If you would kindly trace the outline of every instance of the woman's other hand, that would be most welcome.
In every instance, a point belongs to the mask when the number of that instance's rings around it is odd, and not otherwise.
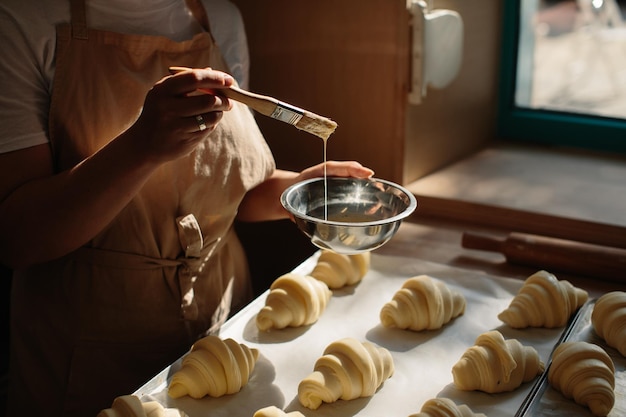
[[[300,172],[300,174],[295,177],[293,183],[296,183],[308,179],[318,177],[322,177],[326,174],[327,176],[342,177],[365,178],[369,178],[374,175],[374,171],[369,168],[365,167],[357,161],[329,161],[308,168]]]
[[[323,177],[325,169],[328,176],[342,177],[371,178],[375,172],[355,161],[329,161],[305,169],[299,173],[290,171],[278,170],[267,180],[248,192],[239,209],[238,220],[245,221],[259,221],[276,220],[289,218],[289,214],[282,206],[280,202],[280,195],[291,185],[310,178]]]

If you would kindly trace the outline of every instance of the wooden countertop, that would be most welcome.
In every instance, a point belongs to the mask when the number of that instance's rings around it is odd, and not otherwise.
[[[464,222],[429,218],[420,218],[416,215],[409,221],[404,221],[398,232],[387,244],[375,251],[381,254],[414,257],[425,260],[465,269],[484,272],[490,274],[513,278],[524,279],[539,269],[535,267],[507,264],[505,257],[498,253],[466,249],[461,246],[462,233],[468,231],[500,235],[508,231],[496,228],[482,226]],[[626,290],[626,282],[615,282],[554,271],[549,271],[554,273],[559,279],[565,279],[589,292],[591,297],[595,297],[612,290]]]
[[[420,204],[418,209],[420,218],[432,216],[501,228],[510,231],[532,233],[602,245],[626,248],[626,160],[623,156],[541,147],[504,143],[494,145],[407,185],[408,189],[418,198]]]

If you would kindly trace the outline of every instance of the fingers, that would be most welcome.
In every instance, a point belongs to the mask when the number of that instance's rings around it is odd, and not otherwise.
[[[309,168],[308,168],[300,173],[301,179],[305,179],[322,176],[324,175],[324,165],[326,165],[326,175],[331,176],[362,178],[369,178],[374,175],[374,171],[369,168],[365,167],[357,161],[328,161],[326,164],[322,163]]]
[[[182,117],[189,119],[187,132],[191,133],[196,132],[207,134],[213,131],[223,116],[223,112],[232,109],[232,103],[224,96],[219,95],[219,89],[229,87],[234,82],[231,76],[223,72],[208,68],[204,69],[186,69],[170,70],[174,73],[167,82],[167,91],[176,97],[174,105]]]
[[[172,76],[166,77],[157,82],[149,94],[144,109],[152,112],[151,120],[158,120],[158,124],[166,125],[169,130],[177,130],[194,135],[201,133],[203,137],[212,132],[223,117],[223,112],[232,109],[232,104],[226,97],[210,93],[200,92],[199,88],[207,89],[212,87],[216,92],[218,87],[223,88],[233,83],[232,77],[225,73],[209,69],[185,70]]]
[[[227,88],[232,85],[234,81],[232,77],[226,73],[208,68],[204,69],[185,70],[167,78],[162,81],[167,94],[176,97],[176,105],[180,112],[185,116],[195,116],[196,114],[207,113],[211,111],[226,111],[232,108],[230,101],[223,95],[219,94],[219,88]]]
[[[234,79],[229,74],[209,68],[203,69],[189,69],[178,72],[171,76],[170,86],[172,94],[181,95],[186,95],[202,89],[211,90],[231,87],[234,83]]]
[[[174,98],[174,103],[171,105],[175,106],[177,112],[183,117],[192,117],[198,114],[213,112],[219,112],[228,111],[232,108],[232,104],[229,99],[223,96],[202,93],[194,96],[178,96]]]
[[[369,178],[374,175],[374,171],[369,168],[365,167],[357,161],[328,161],[326,165],[326,170],[327,175],[335,176],[339,176],[361,178]]]
[[[233,84],[233,79],[227,74],[209,69],[183,71],[177,75],[164,77],[148,91],[141,114],[126,137],[130,137],[137,143],[137,149],[145,149],[145,154],[149,159],[159,161],[169,161],[189,153],[218,126],[223,117],[223,112],[231,109],[231,103],[226,97],[210,93],[198,93],[198,88],[219,90]]]

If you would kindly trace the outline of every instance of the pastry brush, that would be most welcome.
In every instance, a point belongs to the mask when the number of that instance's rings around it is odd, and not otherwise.
[[[234,86],[226,88],[214,89],[215,92],[242,103],[256,111],[264,115],[284,122],[292,125],[299,129],[319,137],[325,140],[336,130],[337,123],[328,118],[321,116],[271,97],[250,92]],[[169,67],[170,73],[175,74],[184,71],[190,70],[190,68],[182,67]],[[213,93],[213,91],[203,90],[206,92]]]

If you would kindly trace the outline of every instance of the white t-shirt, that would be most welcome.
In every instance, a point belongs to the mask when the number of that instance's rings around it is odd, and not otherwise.
[[[40,1],[18,0],[1,0],[0,8],[0,153],[13,151],[48,142],[47,127],[50,101],[55,68],[56,24],[70,21],[70,0],[46,0]],[[124,33],[165,36],[176,41],[188,40],[203,29],[188,11],[183,0],[86,0],[88,26],[92,28]],[[242,18],[236,6],[230,0],[202,0],[209,18],[212,33],[234,77],[244,89],[248,86],[249,59],[247,42]]]

